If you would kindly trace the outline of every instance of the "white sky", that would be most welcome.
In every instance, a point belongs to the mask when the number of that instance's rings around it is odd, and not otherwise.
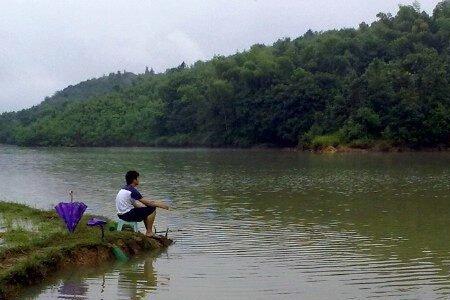
[[[409,4],[413,1],[389,0],[193,0],[44,0],[39,1],[27,0],[20,1],[0,0],[0,112],[21,109],[37,104],[45,97],[71,84],[120,70],[142,73],[146,65],[158,72],[179,65],[183,60],[190,64],[198,60],[206,60],[217,54],[228,55],[240,50],[248,49],[254,43],[270,44],[282,37],[298,37],[308,29],[319,30],[356,26],[363,21],[369,23],[375,20],[375,16],[379,11],[396,13],[399,3]],[[422,9],[430,13],[439,1],[421,0]]]

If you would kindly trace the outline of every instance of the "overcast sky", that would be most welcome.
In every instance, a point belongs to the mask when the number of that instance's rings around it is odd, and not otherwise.
[[[71,84],[119,70],[142,73],[146,66],[153,67],[158,73],[185,61],[190,64],[198,60],[206,60],[217,54],[225,55],[249,48],[254,43],[270,44],[282,37],[298,37],[308,29],[319,30],[356,26],[363,21],[369,23],[375,20],[375,16],[379,11],[396,13],[399,3],[409,4],[413,1],[389,0],[199,0],[108,0],[38,1],[28,0],[20,1],[0,0],[0,112],[22,109],[39,103],[45,97]],[[421,0],[422,9],[430,13],[439,1]]]

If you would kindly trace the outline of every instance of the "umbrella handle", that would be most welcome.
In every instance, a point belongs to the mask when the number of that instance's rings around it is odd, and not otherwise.
[[[71,202],[73,202],[73,192],[74,194],[73,190],[70,190],[69,193]]]

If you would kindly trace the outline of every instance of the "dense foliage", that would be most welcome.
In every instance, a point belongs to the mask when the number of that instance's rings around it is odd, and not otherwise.
[[[344,144],[356,147],[369,147],[376,143],[414,147],[448,146],[450,142],[450,0],[438,4],[431,16],[421,11],[418,5],[401,6],[396,16],[380,13],[377,21],[370,25],[363,23],[356,29],[333,30],[325,32],[308,32],[299,38],[278,40],[272,46],[254,45],[247,51],[227,57],[218,56],[207,62],[198,61],[190,67],[184,64],[160,74],[149,72],[135,76],[129,85],[120,85],[95,93],[93,86],[84,95],[81,85],[79,95],[84,101],[47,100],[33,108],[15,113],[5,113],[0,118],[0,142],[24,145],[106,146],[111,145],[166,145],[243,146],[262,145],[315,147]]]

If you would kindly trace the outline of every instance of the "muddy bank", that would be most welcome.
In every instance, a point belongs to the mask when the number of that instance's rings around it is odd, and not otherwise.
[[[277,150],[284,152],[306,152],[319,154],[346,153],[399,153],[406,152],[404,153],[413,152],[449,152],[450,148],[446,147],[420,148],[398,147],[393,146],[387,147],[378,146],[363,148],[359,147],[341,146],[327,146],[321,147],[315,149],[309,148],[292,147],[280,148],[251,148],[252,151]]]
[[[450,149],[445,147],[425,148],[417,148],[419,149],[404,147],[386,147],[376,146],[368,148],[358,148],[346,146],[328,146],[317,149],[311,150],[305,150],[312,152],[321,154],[340,153],[391,153],[414,152],[446,152],[450,151]]]

